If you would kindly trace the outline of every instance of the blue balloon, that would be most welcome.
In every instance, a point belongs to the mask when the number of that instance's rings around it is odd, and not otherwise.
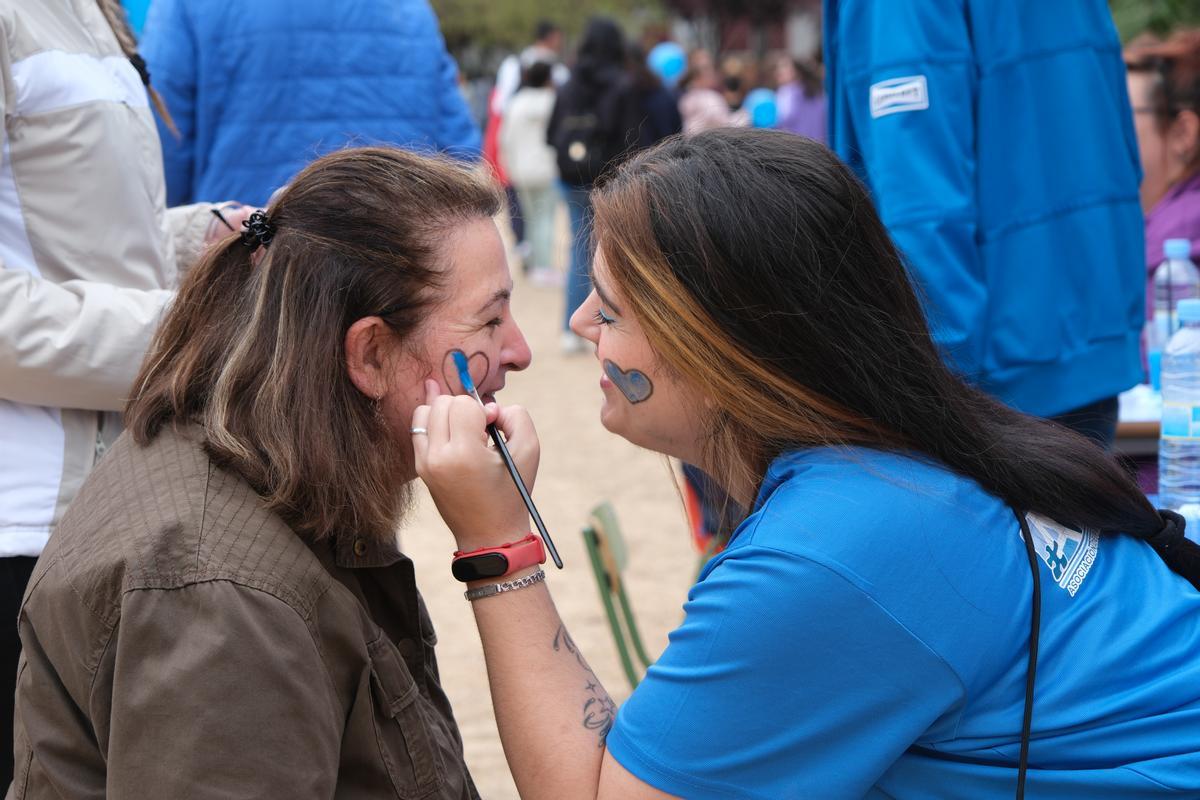
[[[685,51],[677,44],[669,41],[660,43],[651,49],[647,57],[647,64],[659,77],[668,88],[673,88],[686,69],[687,61]]]
[[[775,94],[772,90],[764,88],[757,88],[748,93],[743,104],[743,109],[747,111],[753,126],[759,128],[773,128],[777,120],[777,108]]]

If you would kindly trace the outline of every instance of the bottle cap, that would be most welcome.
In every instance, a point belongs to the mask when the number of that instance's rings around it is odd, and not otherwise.
[[[1166,239],[1163,246],[1164,256],[1168,259],[1186,259],[1190,257],[1191,251],[1191,243],[1188,239],[1180,238]]]
[[[1187,298],[1179,301],[1177,305],[1177,310],[1178,318],[1181,323],[1194,322],[1200,321],[1200,298]]]

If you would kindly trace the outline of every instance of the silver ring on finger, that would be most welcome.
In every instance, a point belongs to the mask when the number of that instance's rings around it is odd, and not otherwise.
[[[412,427],[410,432],[414,435],[427,435],[428,432],[426,428],[422,427]]]

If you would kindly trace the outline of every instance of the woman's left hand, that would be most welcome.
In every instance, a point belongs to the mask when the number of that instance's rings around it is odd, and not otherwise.
[[[500,407],[494,403],[482,408],[472,396],[443,395],[434,381],[426,381],[427,402],[414,411],[412,427],[426,432],[412,434],[417,472],[430,491],[440,514],[454,535],[461,549],[472,549],[515,541],[529,533],[528,512],[498,452],[490,444],[487,425],[494,422],[504,436],[509,451],[528,488],[532,492],[540,455],[540,445],[529,414],[519,406]]]

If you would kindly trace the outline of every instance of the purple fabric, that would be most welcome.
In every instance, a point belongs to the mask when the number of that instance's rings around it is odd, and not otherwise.
[[[807,96],[799,82],[792,82],[779,87],[776,93],[776,101],[778,117],[776,127],[823,142],[827,142],[826,123],[826,100],[823,93],[813,97]]]
[[[1147,313],[1152,315],[1153,303],[1152,273],[1163,260],[1163,244],[1169,238],[1188,238],[1192,243],[1192,260],[1200,265],[1200,170],[1197,173],[1173,187],[1145,217],[1145,235],[1147,282]]]

